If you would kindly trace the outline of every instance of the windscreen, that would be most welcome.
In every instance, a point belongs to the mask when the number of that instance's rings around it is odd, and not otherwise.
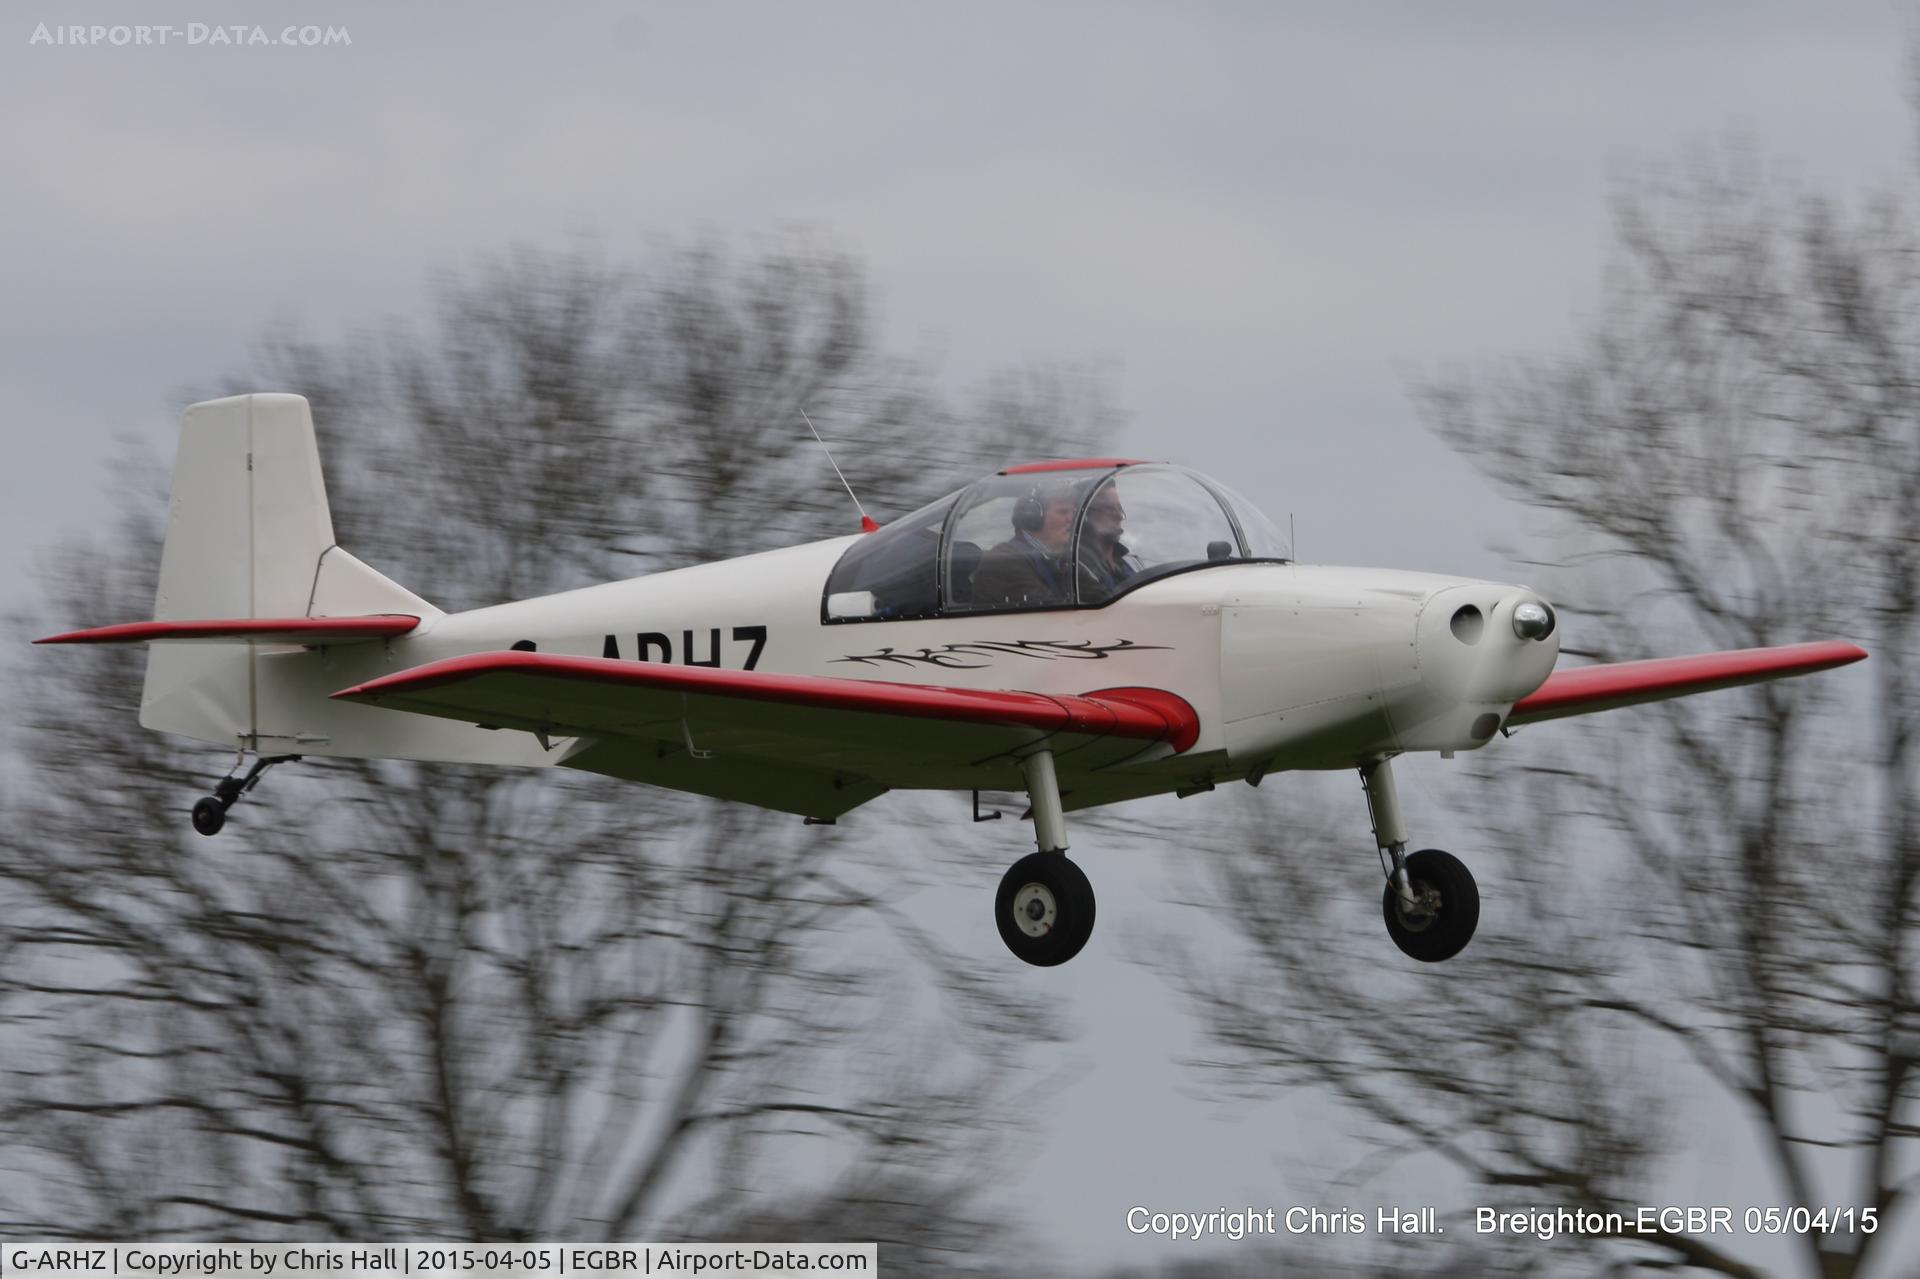
[[[886,620],[1098,605],[1157,576],[1210,564],[1291,558],[1289,541],[1258,509],[1224,486],[1173,465],[1103,465],[995,474],[854,542],[829,576],[823,615],[826,621]]]
[[[938,577],[940,535],[948,513],[960,494],[954,493],[859,539],[842,557],[829,577],[825,610],[828,620],[903,618],[934,616],[938,608]]]
[[[1238,537],[1220,499],[1192,474],[1169,468],[1129,468],[1117,472],[1094,487],[1080,520],[1075,550],[1081,603],[1097,602],[1111,596],[1138,578],[1174,569],[1242,558]]]

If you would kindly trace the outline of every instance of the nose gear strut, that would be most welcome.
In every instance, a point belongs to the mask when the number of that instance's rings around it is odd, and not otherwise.
[[[1406,853],[1407,835],[1394,784],[1390,759],[1380,758],[1361,762],[1359,769],[1386,881],[1383,896],[1383,912],[1390,937],[1405,954],[1423,962],[1438,962],[1452,957],[1465,947],[1476,929],[1479,913],[1478,889],[1468,869],[1454,856],[1436,848]]]
[[[1407,835],[1395,787],[1390,758],[1381,758],[1361,763],[1359,770],[1376,839],[1390,886],[1406,910],[1418,910],[1418,902],[1407,875],[1405,850]]]

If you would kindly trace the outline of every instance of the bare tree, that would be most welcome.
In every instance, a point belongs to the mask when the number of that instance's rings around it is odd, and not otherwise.
[[[1920,541],[1920,241],[1910,200],[1881,194],[1854,210],[1769,180],[1749,150],[1734,149],[1653,177],[1620,198],[1618,258],[1594,332],[1578,353],[1434,382],[1419,393],[1431,423],[1509,493],[1553,517],[1573,552],[1549,582],[1567,602],[1563,632],[1580,655],[1610,659],[1833,636],[1859,639],[1873,654],[1859,681],[1800,681],[1526,732],[1525,762],[1493,745],[1466,776],[1487,862],[1482,937],[1444,971],[1396,972],[1367,921],[1378,898],[1328,887],[1325,867],[1229,851],[1216,883],[1246,947],[1247,968],[1187,967],[1237,1081],[1330,1089],[1368,1117],[1383,1160],[1420,1149],[1444,1154],[1496,1203],[1626,1211],[1656,1201],[1663,1158],[1678,1142],[1717,1141],[1716,1124],[1676,1103],[1677,1087],[1715,1098],[1762,1160],[1744,1186],[1753,1203],[1806,1209],[1770,1255],[1811,1275],[1861,1274],[1920,1213],[1920,755]],[[1560,1240],[1647,1267],[1748,1273],[1753,1252],[1720,1233],[1630,1230],[1620,1240]],[[1352,844],[1351,831],[1298,821],[1281,834],[1294,849]]]
[[[616,782],[341,760],[283,777],[236,814],[237,838],[184,834],[183,807],[223,762],[136,729],[141,654],[108,651],[15,673],[15,787],[0,840],[0,1135],[12,1152],[0,1180],[0,1232],[63,1236],[521,1239],[691,1236],[783,1203],[790,1237],[841,1237],[911,1192],[926,1206],[925,1240],[968,1229],[1019,1063],[1004,989],[912,927],[898,908],[912,838],[891,824],[826,828]],[[856,526],[796,414],[800,406],[855,441],[848,470],[903,507],[964,480],[982,450],[1010,442],[1005,403],[963,413],[936,403],[921,372],[879,351],[865,287],[851,259],[785,244],[740,264],[708,247],[645,272],[611,265],[595,247],[515,252],[441,284],[436,323],[327,346],[278,333],[265,349],[266,381],[314,400],[342,541],[447,607],[465,607]],[[152,467],[131,470],[125,526],[99,545],[58,547],[47,572],[47,624],[147,615],[157,557],[160,509]],[[1056,432],[1019,442],[1029,455],[1062,443]]]

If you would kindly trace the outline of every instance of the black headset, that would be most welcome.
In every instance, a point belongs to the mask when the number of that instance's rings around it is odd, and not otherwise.
[[[1037,488],[1017,501],[1012,514],[1012,523],[1014,530],[1022,532],[1036,532],[1045,525],[1046,505]]]

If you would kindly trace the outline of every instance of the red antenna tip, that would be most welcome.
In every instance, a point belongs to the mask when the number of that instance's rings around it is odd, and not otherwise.
[[[863,533],[871,533],[877,531],[881,526],[869,516],[863,514],[861,518],[861,528]]]

